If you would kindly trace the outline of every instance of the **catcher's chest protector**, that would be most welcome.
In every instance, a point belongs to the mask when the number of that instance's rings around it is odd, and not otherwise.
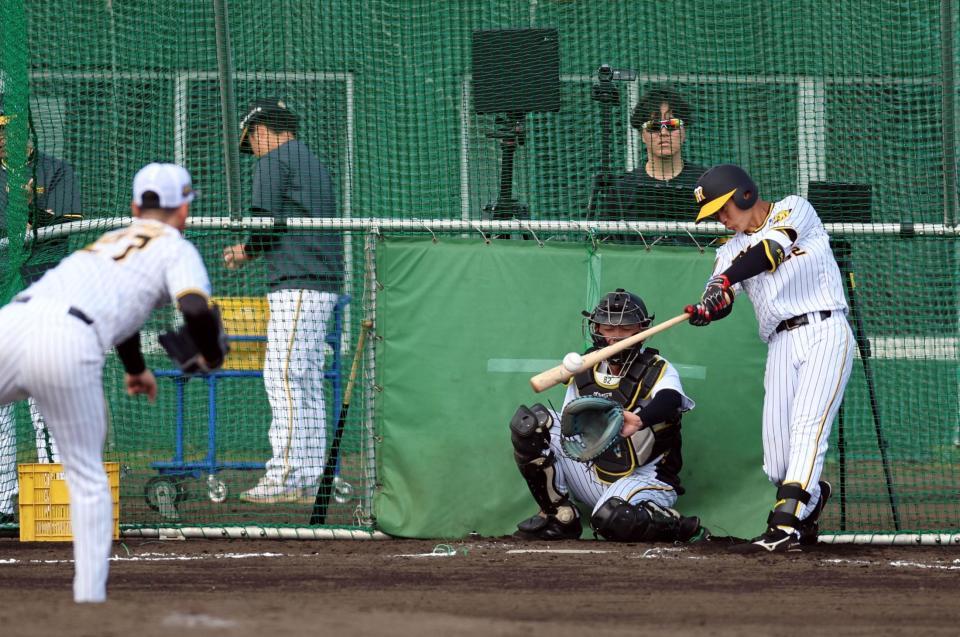
[[[605,375],[598,375],[594,369],[589,369],[576,375],[574,379],[580,396],[594,395],[608,398],[621,404],[626,410],[633,409],[639,400],[646,399],[661,376],[666,362],[658,356],[658,350],[648,347],[637,357],[619,380],[612,385],[602,381]],[[606,483],[611,483],[631,473],[649,458],[653,444],[653,432],[649,429],[644,429],[628,439],[621,439],[601,454],[594,463],[594,468],[599,479]]]
[[[598,396],[612,400],[622,405],[625,410],[633,409],[639,400],[647,398],[663,372],[665,361],[658,356],[658,351],[654,349],[645,349],[633,362],[622,376],[618,378],[597,373],[595,368],[586,370],[576,375],[574,380],[580,396]]]

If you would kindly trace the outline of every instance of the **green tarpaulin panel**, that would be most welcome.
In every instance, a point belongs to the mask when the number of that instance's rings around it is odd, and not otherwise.
[[[377,384],[381,387],[376,408],[378,489],[373,506],[379,528],[393,536],[454,539],[475,532],[487,537],[513,533],[517,522],[538,511],[513,461],[508,424],[519,403],[561,406],[563,387],[535,395],[528,383],[529,376],[558,363],[566,352],[585,349],[581,311],[593,307],[601,295],[620,286],[641,295],[658,322],[680,314],[685,304],[697,299],[712,269],[713,252],[693,248],[606,246],[590,250],[581,243],[539,244],[535,241],[495,240],[488,244],[473,239],[432,241],[388,238],[377,247],[377,336]],[[686,393],[698,404],[683,420],[684,454],[683,482],[688,492],[677,503],[683,513],[700,515],[715,534],[759,535],[776,493],[762,472],[761,430],[762,384],[766,347],[759,339],[752,307],[744,297],[728,319],[700,329],[683,322],[649,342],[679,369]]]

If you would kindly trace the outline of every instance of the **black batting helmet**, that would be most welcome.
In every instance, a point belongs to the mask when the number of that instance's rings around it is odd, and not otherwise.
[[[617,288],[614,292],[609,293],[602,298],[592,312],[583,311],[584,320],[589,326],[589,332],[594,346],[600,348],[608,345],[606,338],[599,333],[597,329],[598,325],[620,326],[625,325],[639,325],[641,330],[646,329],[654,319],[653,315],[649,314],[643,301],[640,297],[621,288]],[[608,359],[615,364],[623,364],[629,360],[642,349],[642,343],[625,350]]]
[[[714,214],[721,209],[728,200],[732,199],[735,205],[742,210],[748,210],[757,199],[757,188],[755,183],[747,172],[735,164],[721,164],[708,169],[698,180],[694,192],[695,198],[700,208],[696,220],[698,222]]]

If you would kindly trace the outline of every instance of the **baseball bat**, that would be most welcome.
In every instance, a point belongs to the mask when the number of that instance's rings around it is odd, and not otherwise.
[[[310,521],[310,525],[321,525],[325,523],[329,501],[332,495],[334,478],[339,460],[340,444],[351,399],[352,392],[364,346],[366,334],[372,327],[374,323],[370,320],[364,320],[361,325],[359,337],[343,399],[328,458],[324,468],[323,476],[317,491]]]
[[[654,335],[685,321],[691,316],[688,312],[679,315],[613,344],[584,355],[582,364],[577,370],[571,371],[565,368],[562,364],[533,376],[530,380],[530,384],[534,391],[538,393],[559,384],[564,383],[576,374],[593,367],[598,363],[609,358],[617,353],[634,345]]]

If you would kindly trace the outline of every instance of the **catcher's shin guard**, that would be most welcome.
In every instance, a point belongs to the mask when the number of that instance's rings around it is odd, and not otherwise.
[[[532,495],[546,517],[538,515],[519,523],[518,530],[523,534],[542,539],[578,539],[583,529],[576,510],[566,494],[558,492],[555,483],[555,468],[556,458],[553,452],[549,451],[550,429],[554,423],[553,415],[540,403],[532,407],[520,406],[511,421],[510,426],[515,459],[521,474],[525,480]]]
[[[554,423],[553,415],[541,404],[539,403],[529,408],[523,404],[518,408],[510,422],[511,438],[515,452],[515,458],[518,466],[522,466],[541,457],[544,451],[549,448],[550,438],[550,429]]]
[[[684,517],[675,511],[660,506],[650,501],[643,501],[636,505],[631,504],[618,497],[611,497],[591,516],[591,524],[596,532],[607,540],[627,542],[653,542],[657,541],[676,542],[687,542],[696,536],[701,529],[699,517]]]

